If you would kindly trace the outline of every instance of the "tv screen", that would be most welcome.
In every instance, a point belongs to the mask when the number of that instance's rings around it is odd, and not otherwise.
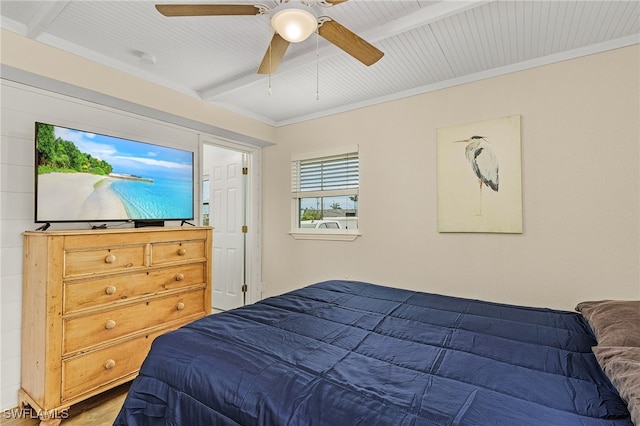
[[[35,223],[64,222],[86,222],[190,220],[194,218],[194,177],[193,152],[43,123],[35,122],[35,153],[36,167],[35,190]]]

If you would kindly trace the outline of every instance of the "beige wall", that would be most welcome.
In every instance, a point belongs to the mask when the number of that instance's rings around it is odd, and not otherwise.
[[[278,129],[276,146],[264,148],[263,279],[269,296],[324,279],[353,279],[419,290],[512,303],[572,309],[579,300],[607,298],[640,298],[640,140],[639,45],[629,47],[446,89]],[[522,153],[524,233],[520,235],[490,234],[443,234],[437,233],[436,130],[440,127],[479,121],[517,114],[522,116]],[[290,221],[289,164],[291,154],[359,143],[361,160],[360,225],[363,236],[352,242],[300,241],[288,235]]]

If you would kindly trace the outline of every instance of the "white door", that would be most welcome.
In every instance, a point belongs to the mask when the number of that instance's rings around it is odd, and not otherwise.
[[[203,179],[203,191],[208,185],[209,193],[209,224],[214,227],[212,274],[212,308],[219,310],[228,310],[244,305],[244,299],[243,289],[245,270],[245,236],[243,232],[245,205],[243,168],[246,154],[240,152],[208,145],[204,145],[204,163],[205,175]]]

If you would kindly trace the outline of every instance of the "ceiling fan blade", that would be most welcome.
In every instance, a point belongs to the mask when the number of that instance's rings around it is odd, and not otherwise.
[[[324,0],[328,3],[329,3],[334,6],[345,2],[349,0]]]
[[[217,16],[240,15],[257,15],[259,12],[259,8],[255,6],[246,4],[159,4],[155,6],[161,14],[168,17],[185,16]]]
[[[384,53],[339,23],[329,18],[324,18],[320,26],[318,27],[318,31],[321,36],[364,64],[368,66],[373,64],[383,57]]]
[[[267,74],[274,73],[277,69],[290,43],[279,35],[278,33],[274,33],[273,37],[257,72],[259,74]]]

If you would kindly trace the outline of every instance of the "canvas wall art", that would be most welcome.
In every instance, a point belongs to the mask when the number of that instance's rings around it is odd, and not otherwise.
[[[521,132],[521,117],[516,115],[468,124],[440,128],[437,132],[438,232],[518,233],[522,233]]]

